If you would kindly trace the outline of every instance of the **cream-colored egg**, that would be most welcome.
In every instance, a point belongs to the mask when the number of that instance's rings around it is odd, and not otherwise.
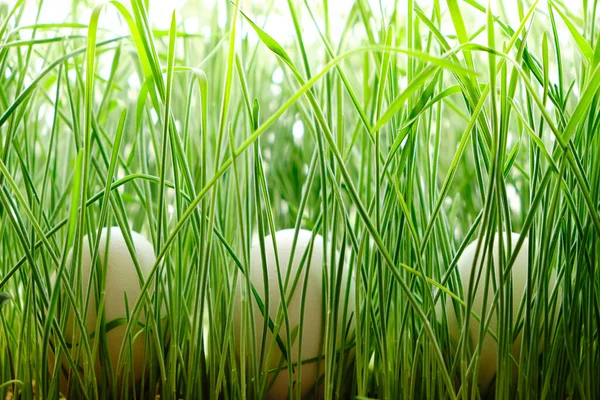
[[[303,264],[301,274],[287,307],[290,328],[292,332],[300,325],[302,292],[305,281],[306,268],[310,267],[306,282],[306,297],[303,321],[302,343],[301,356],[303,361],[323,356],[320,346],[325,337],[322,311],[325,307],[323,292],[323,238],[319,235],[315,235],[310,263],[308,260],[308,250],[313,233],[306,230],[299,230],[293,261],[289,271],[291,283],[297,273],[306,253],[306,260]],[[268,273],[269,317],[275,322],[281,306],[281,298],[277,275],[278,274],[272,237],[268,236],[264,239],[266,262]],[[345,289],[348,282],[348,270],[344,269],[338,314],[337,339],[338,347],[342,339],[342,331],[351,320],[350,330],[352,333],[354,317],[354,283],[350,281],[350,290],[347,300],[345,296]],[[326,367],[322,361],[317,369],[317,362],[309,362],[295,369],[292,384],[301,385],[301,392],[303,397],[313,389],[317,380],[317,370],[321,375]],[[295,230],[290,229],[279,231],[275,233],[279,263],[283,283],[287,274]],[[261,252],[259,243],[255,243],[251,250],[250,271],[250,280],[263,301],[265,297]],[[267,395],[267,399],[287,399],[290,384],[288,370],[283,368],[277,376],[273,385]],[[236,352],[239,358],[241,346],[240,338],[242,311],[241,286],[247,284],[242,276],[236,292],[234,315],[234,327],[236,334]],[[250,294],[256,334],[256,353],[259,358],[264,323],[264,318],[254,297]],[[282,356],[280,349],[275,343],[269,359],[263,366],[263,371],[277,368]],[[294,364],[298,361],[299,331],[291,347],[290,358]],[[269,329],[266,336],[265,354],[275,339]],[[282,319],[279,335],[286,344],[286,329]],[[345,321],[341,320],[345,302],[348,304]],[[290,299],[290,284],[285,298]],[[268,375],[267,382],[271,381],[274,375]],[[300,382],[298,382],[298,372],[300,372]],[[247,340],[246,347],[251,342]]]
[[[512,278],[513,292],[512,307],[513,329],[517,326],[517,317],[522,299],[527,285],[528,257],[528,240],[526,237],[512,267]],[[478,378],[478,388],[484,393],[489,389],[496,375],[498,352],[498,344],[488,332],[482,342]],[[466,247],[457,264],[458,271],[461,279],[464,297],[469,291],[469,282],[478,242],[474,241]],[[483,309],[484,289],[489,256],[482,262],[483,246],[478,257],[477,266],[482,268],[481,276],[475,294],[472,309],[480,317]],[[462,325],[458,325],[452,301],[448,295],[445,307],[450,337],[456,342],[459,338]],[[492,253],[496,285],[499,285],[499,236],[497,232],[493,237]],[[479,340],[480,323],[472,316],[469,322],[470,338],[474,346]],[[512,354],[515,359],[519,360],[522,336],[520,332],[512,345]],[[486,316],[489,316],[489,312],[493,303],[494,292],[490,279],[486,303]],[[490,320],[489,327],[496,335],[498,334],[497,305]],[[507,262],[521,235],[515,233],[511,233],[511,252],[505,252]],[[507,238],[504,233],[502,239],[503,246],[507,248]],[[441,304],[437,304],[438,319],[441,315]],[[552,276],[551,282],[552,286],[554,279]]]
[[[106,325],[114,320],[126,317],[132,310],[141,292],[140,281],[132,258],[122,232],[119,227],[111,227],[108,243],[108,229],[104,228],[101,232],[97,268],[106,268],[103,272],[105,279],[104,313]],[[152,244],[138,233],[132,231],[131,235],[140,269],[145,279],[148,277],[156,260]],[[117,373],[117,366],[122,344],[125,338],[126,325],[122,324],[112,329],[106,333],[108,349],[114,374]],[[136,382],[141,381],[145,351],[145,332],[136,336],[131,346],[132,350],[131,360],[132,364],[127,370],[133,370]],[[84,236],[83,240],[81,270],[82,292],[85,300],[91,270],[91,252],[88,237]],[[96,280],[94,278],[87,314],[84,322],[89,334],[95,331],[97,323],[97,317],[94,288]],[[66,340],[70,342],[73,338],[74,322],[74,316],[72,312],[64,333]],[[102,368],[98,357],[95,368],[97,379],[99,383],[102,375]],[[139,318],[139,323],[145,323],[146,319],[143,310]],[[72,252],[68,256],[68,265],[70,265]],[[54,366],[54,356],[48,360]],[[128,308],[125,303],[125,293],[127,297]],[[123,360],[130,359],[124,353]],[[61,388],[63,391],[65,382],[61,382]],[[90,345],[95,342],[91,338]],[[80,332],[76,337],[80,338]],[[139,332],[139,328],[134,334]]]

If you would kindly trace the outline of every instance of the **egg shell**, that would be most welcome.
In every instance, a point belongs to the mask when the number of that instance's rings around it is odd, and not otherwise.
[[[513,329],[518,324],[516,320],[527,283],[528,265],[528,240],[526,237],[512,267],[512,291],[513,295],[512,306]],[[496,375],[498,352],[498,344],[488,332],[483,340],[480,355],[480,362],[478,376],[478,388],[483,393],[487,393]],[[458,271],[461,279],[464,297],[469,291],[469,283],[478,241],[474,241],[466,247],[457,264]],[[481,276],[475,293],[472,310],[481,317],[483,306],[484,289],[489,259],[487,254],[483,263],[481,262],[484,249],[483,246],[480,251],[477,263],[477,268],[482,268]],[[449,335],[456,343],[459,339],[462,323],[459,327],[451,297],[447,296],[447,300],[445,304]],[[495,233],[493,239],[492,254],[497,285],[499,283],[499,234]],[[474,347],[479,342],[480,324],[472,315],[469,322],[470,338]],[[512,344],[512,355],[518,362],[520,354],[522,333],[521,331]],[[520,237],[518,233],[511,233],[511,250],[506,252],[505,262],[509,261]],[[487,296],[486,316],[488,316],[493,302],[494,292],[490,279]],[[497,305],[489,323],[489,327],[496,335],[498,334]],[[439,302],[436,309],[439,319],[441,316],[441,305]],[[502,239],[503,246],[507,248],[507,238],[504,233]],[[553,285],[554,277],[549,281]],[[516,368],[513,372],[516,378]]]
[[[105,287],[104,312],[106,324],[116,319],[127,317],[127,312],[131,313],[141,291],[140,281],[132,258],[120,227],[102,228],[98,255],[98,269],[106,266],[105,275]],[[139,233],[131,231],[131,238],[133,242],[140,269],[145,280],[150,273],[156,261],[152,244]],[[109,354],[113,370],[115,374],[122,344],[125,338],[126,325],[119,325],[106,333]],[[128,370],[133,369],[136,383],[141,380],[143,367],[145,348],[145,333],[141,332],[131,344],[133,365]],[[82,295],[84,300],[87,295],[87,289],[90,277],[92,258],[89,241],[87,235],[83,237],[81,269]],[[96,329],[97,319],[95,296],[95,279],[86,316],[85,323],[89,335]],[[72,311],[64,333],[65,338],[68,342],[72,341],[74,328],[74,315]],[[99,385],[102,374],[99,355],[95,367],[96,377]],[[143,310],[137,320],[141,323],[145,323],[146,319]],[[66,377],[61,378],[61,390],[65,391]],[[71,263],[72,249],[68,256],[67,267]],[[128,311],[125,304],[124,293],[127,293]],[[49,357],[50,365],[54,366],[54,357]],[[105,261],[106,247],[108,246],[108,257]],[[107,244],[108,230],[110,228],[110,237]],[[90,339],[90,346],[93,346],[94,339]],[[138,328],[134,333],[133,338],[139,332]],[[76,337],[81,341],[79,333]],[[124,361],[128,358],[124,353]],[[72,352],[78,346],[74,345]]]
[[[303,323],[302,352],[303,361],[324,355],[320,350],[321,341],[325,341],[325,326],[322,322],[324,305],[323,286],[323,237],[315,234],[310,263],[307,255],[302,267],[302,271],[290,301],[287,306],[290,328],[292,332],[300,323],[302,293],[307,265],[310,269],[307,276],[305,310]],[[271,235],[264,238],[266,262],[268,272],[269,316],[275,323],[281,304],[281,297],[277,278],[278,274],[274,248]],[[285,229],[275,233],[279,263],[283,283],[288,270],[295,229]],[[354,283],[350,281],[350,288],[347,300],[346,320],[342,323],[342,318],[345,290],[348,283],[348,270],[344,269],[340,301],[336,343],[340,346],[343,328],[347,327],[351,315],[354,311]],[[260,244],[256,242],[251,250],[250,261],[250,280],[264,303],[265,292]],[[294,381],[298,380],[298,370],[301,369],[301,391],[303,398],[314,388],[318,370],[320,375],[324,373],[325,365],[322,360],[317,369],[317,362],[306,363],[294,370]],[[293,261],[290,272],[290,285],[300,266],[302,259],[307,252],[312,238],[312,232],[305,230],[299,230]],[[236,334],[236,355],[240,356],[241,345],[240,340],[242,309],[242,285],[247,285],[244,277],[240,275],[240,282],[237,287],[234,311],[234,327]],[[273,385],[267,394],[266,399],[287,399],[289,383],[288,369],[282,369],[277,376]],[[264,318],[253,295],[250,294],[256,334],[256,355],[260,357],[260,342],[263,334]],[[270,357],[262,371],[277,368],[282,355],[280,348],[275,343]],[[290,352],[292,362],[298,362],[299,330]],[[267,352],[274,339],[272,332],[267,330],[265,352]],[[283,341],[287,344],[285,323],[282,318],[279,334]],[[350,333],[353,329],[354,317],[351,318]],[[267,382],[272,381],[273,375],[269,375]],[[285,297],[289,298],[290,286]]]

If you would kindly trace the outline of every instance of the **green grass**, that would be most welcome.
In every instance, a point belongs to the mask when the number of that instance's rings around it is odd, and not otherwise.
[[[0,5],[0,293],[0,338],[0,399],[11,393],[25,399],[58,397],[57,373],[48,374],[48,349],[55,348],[70,375],[70,394],[79,398],[247,399],[263,398],[268,375],[255,376],[265,356],[246,346],[249,357],[235,358],[232,297],[239,281],[252,293],[246,274],[252,243],[273,231],[293,227],[314,230],[329,241],[325,254],[327,330],[323,338],[325,361],[320,363],[326,398],[600,398],[600,40],[596,0],[578,2],[514,0],[492,3],[469,0],[348,1],[340,21],[338,1],[220,1],[219,5],[190,1],[178,13],[161,15],[161,30],[150,21],[147,0],[118,1],[94,6],[90,1],[72,0],[63,20],[44,21],[50,3],[22,0]],[[456,307],[469,314],[473,303],[463,291],[454,267],[464,248],[475,239],[485,240],[495,231],[518,231],[529,238],[530,284],[541,288],[535,301],[529,292],[521,307],[522,321],[510,327],[509,273],[493,298],[502,330],[497,331],[499,370],[490,393],[477,392],[478,340],[451,343],[444,318],[436,317],[435,305],[452,295]],[[80,253],[84,234],[95,238],[101,228],[112,224],[142,232],[154,245],[158,259],[139,299],[129,299],[134,311],[122,320],[99,322],[100,340],[92,342],[82,335],[88,303],[77,284],[77,263],[67,264],[67,252]],[[105,331],[126,323],[130,338],[139,316],[146,315],[148,349],[143,383],[130,390],[129,353],[124,345],[118,365],[103,364],[104,378],[96,380],[92,370],[97,355],[106,356]],[[341,356],[335,336],[340,261],[353,272],[356,295],[351,361]],[[68,351],[64,331],[74,310],[76,331],[83,343],[76,357]],[[524,334],[520,359],[511,358],[510,346],[517,332]],[[288,328],[276,344],[284,349],[297,339]],[[289,325],[285,309],[269,328]],[[53,273],[63,276],[59,290],[49,283]],[[119,18],[121,28],[117,33],[107,22]],[[246,325],[245,336],[262,340]],[[556,274],[556,285],[549,285],[551,272]],[[243,321],[254,318],[246,308]],[[505,269],[515,260],[507,255]],[[168,322],[160,323],[164,308]]]

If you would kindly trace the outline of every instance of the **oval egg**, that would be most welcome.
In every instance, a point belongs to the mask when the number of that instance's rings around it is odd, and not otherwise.
[[[512,267],[512,303],[513,333],[516,325],[517,317],[527,284],[528,265],[528,240],[526,237]],[[488,332],[483,340],[479,358],[478,386],[481,393],[486,393],[491,386],[496,375],[498,352],[498,344]],[[474,241],[466,247],[457,264],[457,268],[462,282],[463,294],[466,298],[469,288],[469,282],[478,242]],[[484,248],[481,248],[476,267],[482,269],[481,276],[475,292],[472,309],[480,317],[484,306],[485,281],[488,267],[488,255],[482,264],[481,260]],[[458,324],[452,300],[448,295],[445,306],[449,333],[455,344],[459,339],[463,324]],[[498,285],[499,279],[498,267],[500,258],[498,232],[493,237],[492,251],[493,263],[496,274],[495,279]],[[469,323],[470,339],[474,347],[479,341],[480,323],[471,315]],[[520,354],[522,335],[520,331],[512,345],[512,355],[518,362]],[[487,317],[493,303],[494,293],[490,279],[487,295],[485,311]],[[518,233],[511,233],[511,250],[505,252],[507,263],[520,237]],[[494,333],[498,333],[497,305],[489,323],[489,327]],[[437,304],[436,311],[439,319],[441,315],[441,303]],[[507,237],[503,235],[502,240],[503,246],[507,247]],[[551,277],[550,283],[553,284],[555,278]]]
[[[97,268],[104,268],[105,280],[104,315],[107,326],[112,321],[122,318],[126,318],[131,312],[141,292],[140,280],[132,257],[127,246],[122,232],[119,227],[111,227],[102,229],[98,252]],[[152,244],[137,232],[131,231],[131,237],[140,269],[144,279],[148,277],[155,263],[156,259]],[[133,334],[135,338],[131,344],[132,351],[131,356],[132,365],[125,367],[128,371],[132,371],[137,384],[142,378],[143,364],[146,351],[145,332],[140,333],[138,328]],[[114,374],[116,372],[118,360],[122,344],[125,338],[126,324],[120,324],[106,332],[107,346]],[[90,245],[87,235],[83,237],[81,269],[82,299],[86,299],[92,263]],[[88,334],[92,334],[96,329],[97,321],[97,308],[95,300],[95,279],[94,279],[87,312],[84,322]],[[64,334],[67,342],[71,342],[74,335],[74,314],[72,310]],[[98,385],[102,377],[102,367],[98,356],[96,362],[95,369]],[[143,310],[139,317],[138,322],[143,324],[146,320]],[[66,378],[63,374],[61,381],[61,390],[65,390]],[[68,256],[67,267],[71,263],[72,249]],[[51,365],[55,365],[52,355],[49,359]],[[90,347],[94,343],[94,339],[90,339]],[[130,358],[124,354],[124,361]],[[51,283],[55,285],[55,276]],[[125,293],[127,297],[127,307],[125,301]],[[76,337],[81,338],[79,332]],[[72,351],[78,346],[74,345]],[[67,362],[62,362],[65,367]]]
[[[324,318],[322,311],[325,307],[323,291],[323,238],[319,235],[315,235],[310,259],[308,259],[312,232],[305,230],[299,230],[291,269],[288,268],[292,250],[292,244],[295,232],[293,228],[275,232],[276,245],[282,281],[285,285],[286,275],[290,274],[286,298],[290,300],[287,306],[290,330],[295,341],[292,343],[290,360],[295,364],[298,360],[302,297],[303,287],[306,283],[306,298],[304,309],[301,355],[303,361],[323,356],[325,334]],[[290,384],[300,384],[303,398],[314,388],[318,378],[317,372],[322,375],[326,366],[322,360],[317,368],[317,362],[304,363],[294,369],[293,380],[298,381],[300,371],[300,382],[289,382],[289,374],[287,369],[281,369],[267,395],[266,399],[287,399]],[[268,314],[275,324],[282,304],[279,286],[275,250],[271,236],[267,236],[264,240],[268,279],[268,291],[269,297]],[[354,317],[354,283],[348,281],[347,269],[344,269],[339,303],[336,341],[338,349],[347,326],[352,332]],[[250,280],[264,304],[266,293],[263,274],[263,266],[260,246],[257,242],[251,250],[250,261]],[[240,338],[242,311],[242,294],[241,285],[247,285],[244,278],[241,274],[236,292],[234,312],[235,345],[238,358],[241,350]],[[246,299],[252,303],[252,311],[256,336],[256,355],[260,357],[261,340],[265,320],[254,297],[251,293]],[[277,368],[282,356],[281,350],[273,340],[273,335],[270,328],[266,335],[265,353],[273,346],[270,356],[263,366],[263,371]],[[286,326],[281,317],[280,338],[287,344]],[[291,292],[292,283],[300,270],[297,283]],[[342,313],[347,302],[346,317],[342,322]],[[349,284],[348,298],[345,297],[345,290]],[[270,374],[267,379],[267,385],[274,376]],[[246,340],[246,350],[250,344],[250,340]],[[349,342],[350,333],[345,339]],[[305,270],[309,268],[307,276]]]

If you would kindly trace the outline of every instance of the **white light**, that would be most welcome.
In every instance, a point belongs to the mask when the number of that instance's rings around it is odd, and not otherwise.
[[[408,136],[407,134],[404,139],[402,141],[400,145],[400,149],[404,149],[408,141],[409,134]]]
[[[282,200],[280,204],[281,209],[281,213],[284,215],[288,214],[289,208],[289,206],[287,202],[283,200]]]
[[[97,71],[98,76],[103,80],[107,82],[110,77],[110,73],[111,73],[112,66],[110,62],[100,62],[102,63],[98,63],[100,67]]]
[[[283,82],[284,74],[283,76],[283,71],[281,68],[277,68],[273,73],[272,78],[273,83],[277,84],[281,84]]]
[[[41,136],[45,136],[50,132],[47,132],[51,129],[54,117],[54,109],[49,103],[44,103],[39,106],[38,114],[43,120],[48,130],[44,129],[41,130],[40,133]]]
[[[507,144],[506,144],[509,149],[513,144],[514,142],[514,138],[518,137],[519,136],[513,133],[514,132],[509,132],[507,136]]]
[[[158,120],[158,116],[155,110],[156,109],[151,109],[150,112],[151,119],[153,124],[157,124]]]
[[[44,60],[41,58],[39,58],[34,61],[34,65],[35,65],[34,69],[36,72],[37,74],[37,71],[41,71],[44,65]]]
[[[149,16],[151,24],[154,28],[164,30],[169,29],[171,20],[171,17],[174,10],[176,11],[177,21],[179,21],[179,13],[184,5],[186,0],[172,0],[168,1],[162,0],[155,0],[150,2],[149,9]]]
[[[139,94],[140,82],[138,75],[136,73],[132,73],[129,77],[127,81],[128,86],[127,91],[128,98],[133,101],[134,101],[138,98]]]
[[[140,81],[138,76],[137,73],[132,73],[129,77],[127,82],[128,82],[129,89],[130,88],[135,89],[139,89],[140,87]]]
[[[304,126],[302,121],[301,120],[297,120],[294,124],[292,128],[292,134],[296,145],[301,145],[303,141],[304,131]]]
[[[203,324],[203,344],[207,354],[208,354],[209,348],[209,344],[208,339],[209,341],[209,327],[210,323],[205,321]]]
[[[446,196],[444,199],[444,206],[448,208],[450,208],[451,207],[453,203],[453,199],[449,196]]]
[[[510,184],[509,183],[506,187],[507,197],[509,204],[510,207],[513,212],[519,214],[521,211],[521,198],[520,198],[514,185]]]
[[[189,34],[192,33],[196,33],[198,32],[198,28],[199,26],[197,18],[189,17],[191,18],[186,18],[184,21],[184,28],[185,32]]]
[[[257,243],[259,240],[259,236],[258,231],[253,231],[252,234],[252,244]]]
[[[76,22],[78,22],[81,24],[89,24],[92,17],[92,13],[93,7],[84,7],[78,10],[77,16],[78,18]],[[63,8],[62,13],[58,10],[54,11],[53,9],[51,12],[55,11],[57,16],[60,13],[66,15],[69,14],[69,17],[72,18],[71,11],[68,7],[64,7],[61,0],[54,0],[53,3],[55,4],[52,8],[54,9]],[[100,20],[102,20],[102,16],[99,16]],[[54,20],[51,22],[55,22],[59,20]],[[45,6],[49,4],[44,3]],[[103,9],[106,10],[106,7]]]
[[[272,84],[271,86],[270,84],[270,90],[273,95],[278,96],[282,93],[282,90],[280,86]]]
[[[303,29],[302,34],[302,38],[305,44],[313,44],[319,40],[320,40],[319,30],[310,16],[303,17],[301,22]],[[319,28],[323,33],[324,25],[322,18],[316,17],[316,22]]]
[[[119,167],[116,172],[116,180],[120,180],[125,177],[125,170],[121,167]],[[125,192],[125,185],[120,185],[117,190],[120,194],[124,194]]]
[[[202,28],[201,26],[200,33],[201,35],[206,38],[210,38],[212,35],[212,31],[210,26],[203,26]]]
[[[219,1],[217,4],[218,19],[217,21],[219,28],[224,29],[226,25],[227,19],[227,10],[226,8],[227,2]]]
[[[75,69],[73,68],[72,68],[68,71],[67,76],[68,74],[68,79],[73,82],[76,82],[77,78],[77,73]]]

